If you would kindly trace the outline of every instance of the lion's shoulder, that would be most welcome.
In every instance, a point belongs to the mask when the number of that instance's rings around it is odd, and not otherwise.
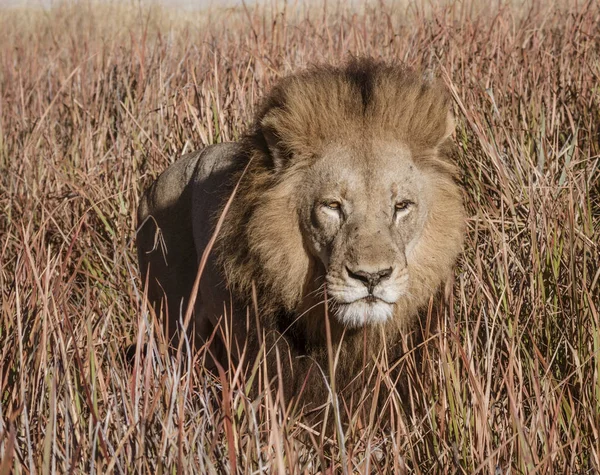
[[[242,157],[244,149],[238,142],[228,142],[214,145],[207,147],[201,152],[194,169],[191,179],[192,191],[191,204],[192,208],[191,212],[193,223],[193,232],[196,249],[201,251],[206,246],[214,231],[215,218],[223,206],[223,202],[231,193],[235,184],[236,173],[245,163]]]
[[[243,147],[237,142],[225,142],[205,147],[202,151],[196,153],[198,156],[194,166],[192,179],[194,183],[210,186],[215,179],[225,178],[224,174],[228,175],[235,169],[237,169],[240,162],[239,158],[243,151]]]
[[[175,203],[188,200],[187,196],[199,198],[208,193],[213,193],[215,189],[221,189],[227,184],[227,177],[235,167],[241,149],[239,143],[222,143],[220,144],[210,145],[201,150],[183,155],[167,168],[144,193],[138,211],[138,218],[140,223],[144,221],[147,216],[172,207]]]

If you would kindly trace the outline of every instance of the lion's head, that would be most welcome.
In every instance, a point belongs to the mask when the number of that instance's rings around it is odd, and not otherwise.
[[[282,80],[267,97],[245,142],[249,164],[222,230],[219,249],[228,282],[249,299],[255,283],[261,307],[266,314],[295,313],[312,308],[311,315],[324,314],[314,310],[326,290],[330,306],[339,324],[348,327],[385,323],[406,324],[449,276],[463,241],[464,220],[461,193],[455,181],[455,167],[449,157],[449,138],[454,126],[446,92],[438,82],[425,80],[404,68],[358,59],[341,68],[317,67]]]

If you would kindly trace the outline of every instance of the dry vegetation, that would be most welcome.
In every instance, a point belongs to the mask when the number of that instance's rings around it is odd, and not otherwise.
[[[206,12],[177,12],[167,9],[83,4],[42,10],[5,10],[0,18],[0,473],[67,472],[333,472],[596,473],[600,467],[600,29],[600,6],[595,0],[554,6],[538,1],[525,5],[455,2],[437,8],[419,0],[408,5],[385,1],[357,11],[333,2],[309,9],[299,4]],[[366,417],[329,440],[311,431],[273,390],[256,402],[245,398],[239,374],[208,375],[199,359],[165,353],[159,324],[145,306],[134,255],[135,209],[144,186],[183,151],[238,137],[250,118],[258,97],[281,75],[315,61],[341,62],[349,53],[399,59],[415,67],[428,67],[445,79],[453,93],[458,121],[456,136],[469,216],[466,250],[458,268],[451,305],[444,311],[440,331],[431,336],[418,367],[411,352],[403,363],[413,383],[402,407],[394,397],[382,415],[361,408]],[[127,364],[126,347],[133,342],[149,343]],[[381,373],[373,384],[389,384]]]

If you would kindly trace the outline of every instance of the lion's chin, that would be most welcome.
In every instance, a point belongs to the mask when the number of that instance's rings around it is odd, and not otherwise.
[[[338,303],[336,310],[336,317],[339,322],[350,328],[360,327],[365,325],[383,323],[392,318],[394,305],[378,299],[374,300],[365,299],[361,299],[351,303]]]

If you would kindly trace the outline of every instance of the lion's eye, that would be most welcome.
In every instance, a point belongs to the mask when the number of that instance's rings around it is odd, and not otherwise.
[[[397,202],[394,206],[394,219],[397,223],[403,218],[409,214],[414,203],[409,200],[404,200]]]
[[[325,202],[324,205],[325,206],[330,209],[333,210],[337,211],[341,210],[341,203],[336,201],[328,201],[330,202]]]
[[[404,211],[409,209],[414,203],[408,200],[402,200],[404,201],[397,202],[395,205],[395,211],[398,212]]]

